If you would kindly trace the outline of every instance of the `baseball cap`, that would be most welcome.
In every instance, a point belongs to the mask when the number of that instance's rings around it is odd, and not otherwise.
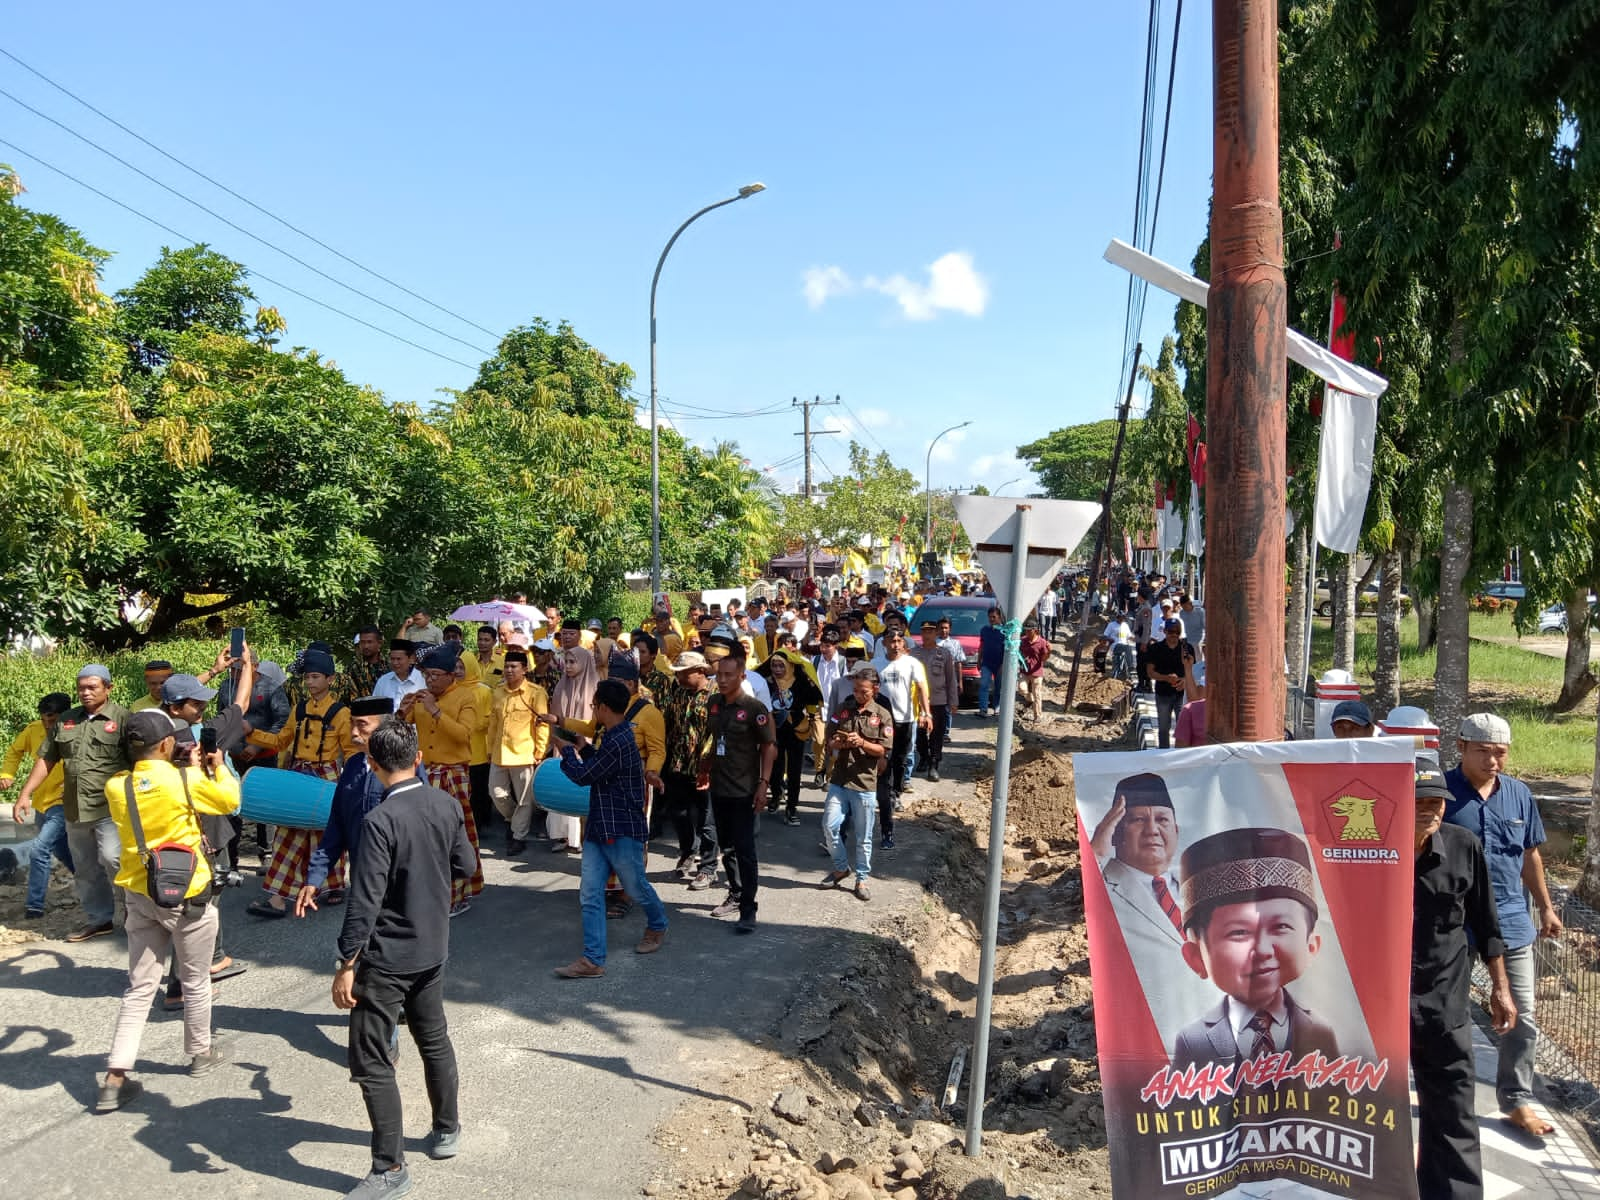
[[[1177,618],[1168,618],[1164,623],[1164,629],[1167,631],[1178,631],[1183,629],[1182,621]]]
[[[197,677],[191,674],[173,674],[162,684],[162,698],[164,703],[178,703],[190,700],[211,701],[217,694],[216,689],[207,687],[201,684]]]
[[[880,678],[877,669],[868,662],[862,662],[853,668],[850,673],[851,678],[862,678],[869,679],[875,682]]]
[[[603,629],[603,623],[597,618],[591,618],[587,623],[587,628],[593,630],[599,630]]]
[[[545,637],[534,641],[531,648],[537,651],[554,651],[557,647],[552,639]]]
[[[707,659],[702,653],[692,650],[684,650],[673,661],[672,666],[673,672],[680,672],[707,668],[709,664]]]
[[[109,685],[112,681],[111,673],[107,667],[98,663],[92,663],[81,667],[75,678],[80,679],[88,677],[97,678]]]
[[[1509,724],[1502,718],[1493,713],[1474,713],[1464,717],[1460,725],[1458,736],[1459,740],[1507,745],[1511,744],[1511,730]]]
[[[1373,721],[1369,708],[1364,702],[1357,700],[1343,700],[1336,704],[1330,716],[1330,724],[1341,721],[1349,721],[1364,727],[1372,727]]]
[[[166,713],[158,708],[150,708],[132,714],[124,724],[126,740],[131,745],[143,748],[154,746],[175,733],[176,725]]]
[[[1431,798],[1449,800],[1450,794],[1444,775],[1438,764],[1426,758],[1418,757],[1415,762],[1415,799]]]

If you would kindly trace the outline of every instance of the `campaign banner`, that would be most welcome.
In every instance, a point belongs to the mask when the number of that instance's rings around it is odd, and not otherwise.
[[[1131,1200],[1189,1197],[1350,1197],[1413,1200],[1417,1196],[1408,1089],[1411,898],[1414,875],[1414,746],[1409,738],[1377,738],[1210,746],[1168,751],[1081,754],[1073,756],[1098,1046],[1114,1196]]]

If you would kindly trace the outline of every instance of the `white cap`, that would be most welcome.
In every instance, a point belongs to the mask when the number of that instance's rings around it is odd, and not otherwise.
[[[1487,712],[1466,715],[1461,722],[1458,735],[1460,740],[1505,745],[1511,744],[1511,730],[1509,724],[1500,716]]]

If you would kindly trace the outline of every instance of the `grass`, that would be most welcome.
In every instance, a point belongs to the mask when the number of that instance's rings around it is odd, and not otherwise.
[[[1475,613],[1470,614],[1469,708],[1498,712],[1510,722],[1513,734],[1511,770],[1520,777],[1543,778],[1591,775],[1595,765],[1596,715],[1594,705],[1585,703],[1569,714],[1552,714],[1551,707],[1560,691],[1563,671],[1562,659],[1483,639],[1517,637],[1510,615]],[[1401,626],[1400,694],[1403,702],[1431,710],[1434,697],[1433,678],[1437,657],[1436,649],[1418,650],[1415,619],[1407,619]],[[1365,691],[1370,691],[1376,659],[1376,621],[1371,618],[1357,618],[1354,675]],[[1332,624],[1319,619],[1312,634],[1312,675],[1325,671],[1332,661]]]

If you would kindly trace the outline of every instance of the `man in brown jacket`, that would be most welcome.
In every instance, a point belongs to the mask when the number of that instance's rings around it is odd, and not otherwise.
[[[959,667],[950,651],[939,643],[938,623],[932,620],[924,620],[920,629],[921,641],[910,653],[923,664],[927,678],[932,719],[931,727],[917,727],[917,762],[926,766],[928,780],[939,781],[943,748],[952,719],[959,705],[961,684]]]

